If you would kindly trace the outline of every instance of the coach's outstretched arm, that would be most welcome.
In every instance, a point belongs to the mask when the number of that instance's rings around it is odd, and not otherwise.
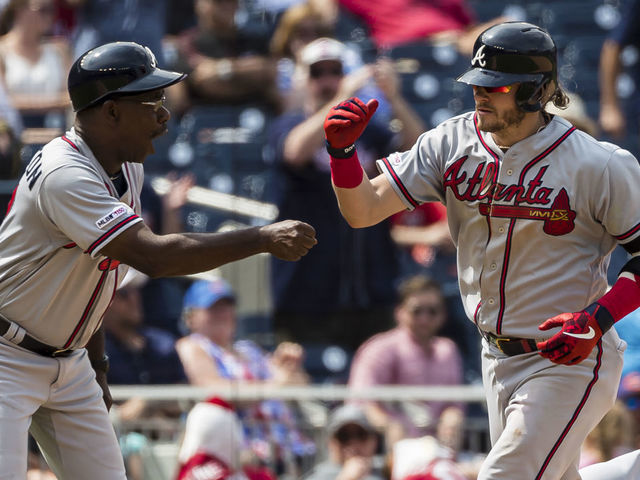
[[[298,260],[308,252],[317,242],[314,228],[302,221],[286,220],[273,224],[221,233],[182,233],[163,235],[156,235],[141,221],[116,237],[101,250],[103,254],[128,265],[152,277],[158,277],[184,275],[202,272],[259,253],[270,253],[281,259],[292,261]]]
[[[331,167],[332,181],[342,215],[353,228],[367,227],[378,223],[393,214],[404,209],[404,205],[384,175],[379,175],[370,181],[360,164],[354,143],[363,132],[378,106],[378,101],[374,99],[365,104],[359,98],[353,97],[331,108],[325,120],[324,127],[328,151],[331,157]]]

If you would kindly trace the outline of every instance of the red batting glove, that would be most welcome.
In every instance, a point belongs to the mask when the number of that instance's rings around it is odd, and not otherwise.
[[[346,158],[352,155],[355,150],[352,146],[362,133],[378,107],[378,100],[372,99],[366,104],[356,97],[353,97],[331,108],[324,122],[324,128],[327,141],[327,148],[330,154],[336,158]]]
[[[543,331],[562,326],[562,330],[546,341],[538,342],[537,345],[540,355],[557,364],[575,365],[587,358],[604,333],[597,319],[598,313],[609,315],[605,308],[595,302],[583,311],[572,313],[562,313],[543,322],[538,328]]]

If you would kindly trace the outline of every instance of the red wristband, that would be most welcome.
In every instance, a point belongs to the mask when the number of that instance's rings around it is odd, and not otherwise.
[[[330,163],[332,180],[335,186],[341,188],[356,188],[362,181],[364,174],[358,158],[357,152],[354,152],[354,154],[347,158],[336,158],[332,156],[330,158]]]
[[[634,274],[634,280],[624,277],[619,277],[610,290],[603,296],[597,302],[608,310],[615,321],[618,321],[636,309],[640,306],[640,286],[636,280],[637,277]]]

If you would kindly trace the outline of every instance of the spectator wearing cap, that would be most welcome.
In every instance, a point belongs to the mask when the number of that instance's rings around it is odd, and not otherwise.
[[[300,61],[300,54],[306,45],[318,38],[328,35],[332,27],[324,21],[322,12],[308,2],[304,2],[292,6],[285,11],[279,19],[270,42],[270,52],[277,61],[278,76],[277,81],[278,89],[283,101],[283,109],[288,110],[299,107],[302,103],[303,98],[300,92],[305,70]]]
[[[347,404],[336,408],[331,413],[326,427],[328,459],[317,464],[303,480],[382,480],[384,477],[380,467],[376,465],[377,461],[376,453],[378,446],[378,434],[367,418],[363,410],[355,404]]]
[[[358,349],[351,366],[349,385],[352,389],[370,388],[379,385],[458,385],[462,383],[462,358],[456,345],[452,340],[436,335],[448,319],[445,302],[439,283],[423,275],[417,275],[404,280],[398,288],[398,303],[393,313],[397,326],[389,331],[375,335]],[[405,409],[406,405],[390,405],[377,402],[366,402],[366,412],[372,422],[384,431],[389,445],[403,437],[416,437],[424,435],[436,435],[441,443],[455,451],[460,447],[464,414],[462,404],[449,402],[424,402],[416,405],[421,415],[416,415]]]
[[[295,214],[312,222],[321,241],[299,265],[275,261],[271,264],[276,333],[299,342],[336,342],[353,351],[366,337],[387,327],[393,302],[393,282],[397,273],[396,256],[387,221],[366,229],[351,229],[341,215],[333,198],[330,178],[329,157],[324,144],[323,120],[330,106],[351,96],[372,78],[388,99],[400,130],[395,135],[388,124],[371,123],[358,143],[359,157],[366,172],[371,176],[377,175],[374,161],[390,149],[409,147],[422,131],[423,124],[401,95],[398,79],[388,61],[365,66],[349,74],[344,74],[345,45],[336,40],[324,37],[307,44],[299,55],[305,70],[302,107],[284,114],[274,120],[269,138],[269,145],[273,163],[273,199],[282,218]]]
[[[308,383],[308,377],[302,367],[303,351],[299,345],[291,343],[280,344],[270,356],[251,340],[234,340],[237,325],[235,295],[230,285],[223,279],[217,278],[212,280],[198,280],[191,285],[184,295],[183,308],[183,322],[191,333],[177,341],[176,348],[190,384],[201,386],[226,386],[238,383],[288,385]],[[287,462],[289,458],[303,458],[315,453],[314,444],[300,433],[295,411],[280,400],[266,400],[242,406],[237,411],[244,428],[244,440],[258,458],[270,465],[277,466],[276,473],[291,472],[296,466]],[[272,445],[279,445],[277,450]]]

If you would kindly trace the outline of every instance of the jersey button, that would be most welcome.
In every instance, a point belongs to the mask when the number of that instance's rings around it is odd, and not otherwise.
[[[505,231],[504,227],[501,227],[498,229],[499,233],[504,233]]]
[[[511,176],[513,174],[513,170],[512,169],[508,169],[506,173],[507,173],[507,175]]]
[[[492,298],[491,297],[488,301],[489,304],[491,305],[495,304],[495,300]]]
[[[496,263],[492,263],[490,266],[491,269],[494,270],[497,268],[497,264]]]

